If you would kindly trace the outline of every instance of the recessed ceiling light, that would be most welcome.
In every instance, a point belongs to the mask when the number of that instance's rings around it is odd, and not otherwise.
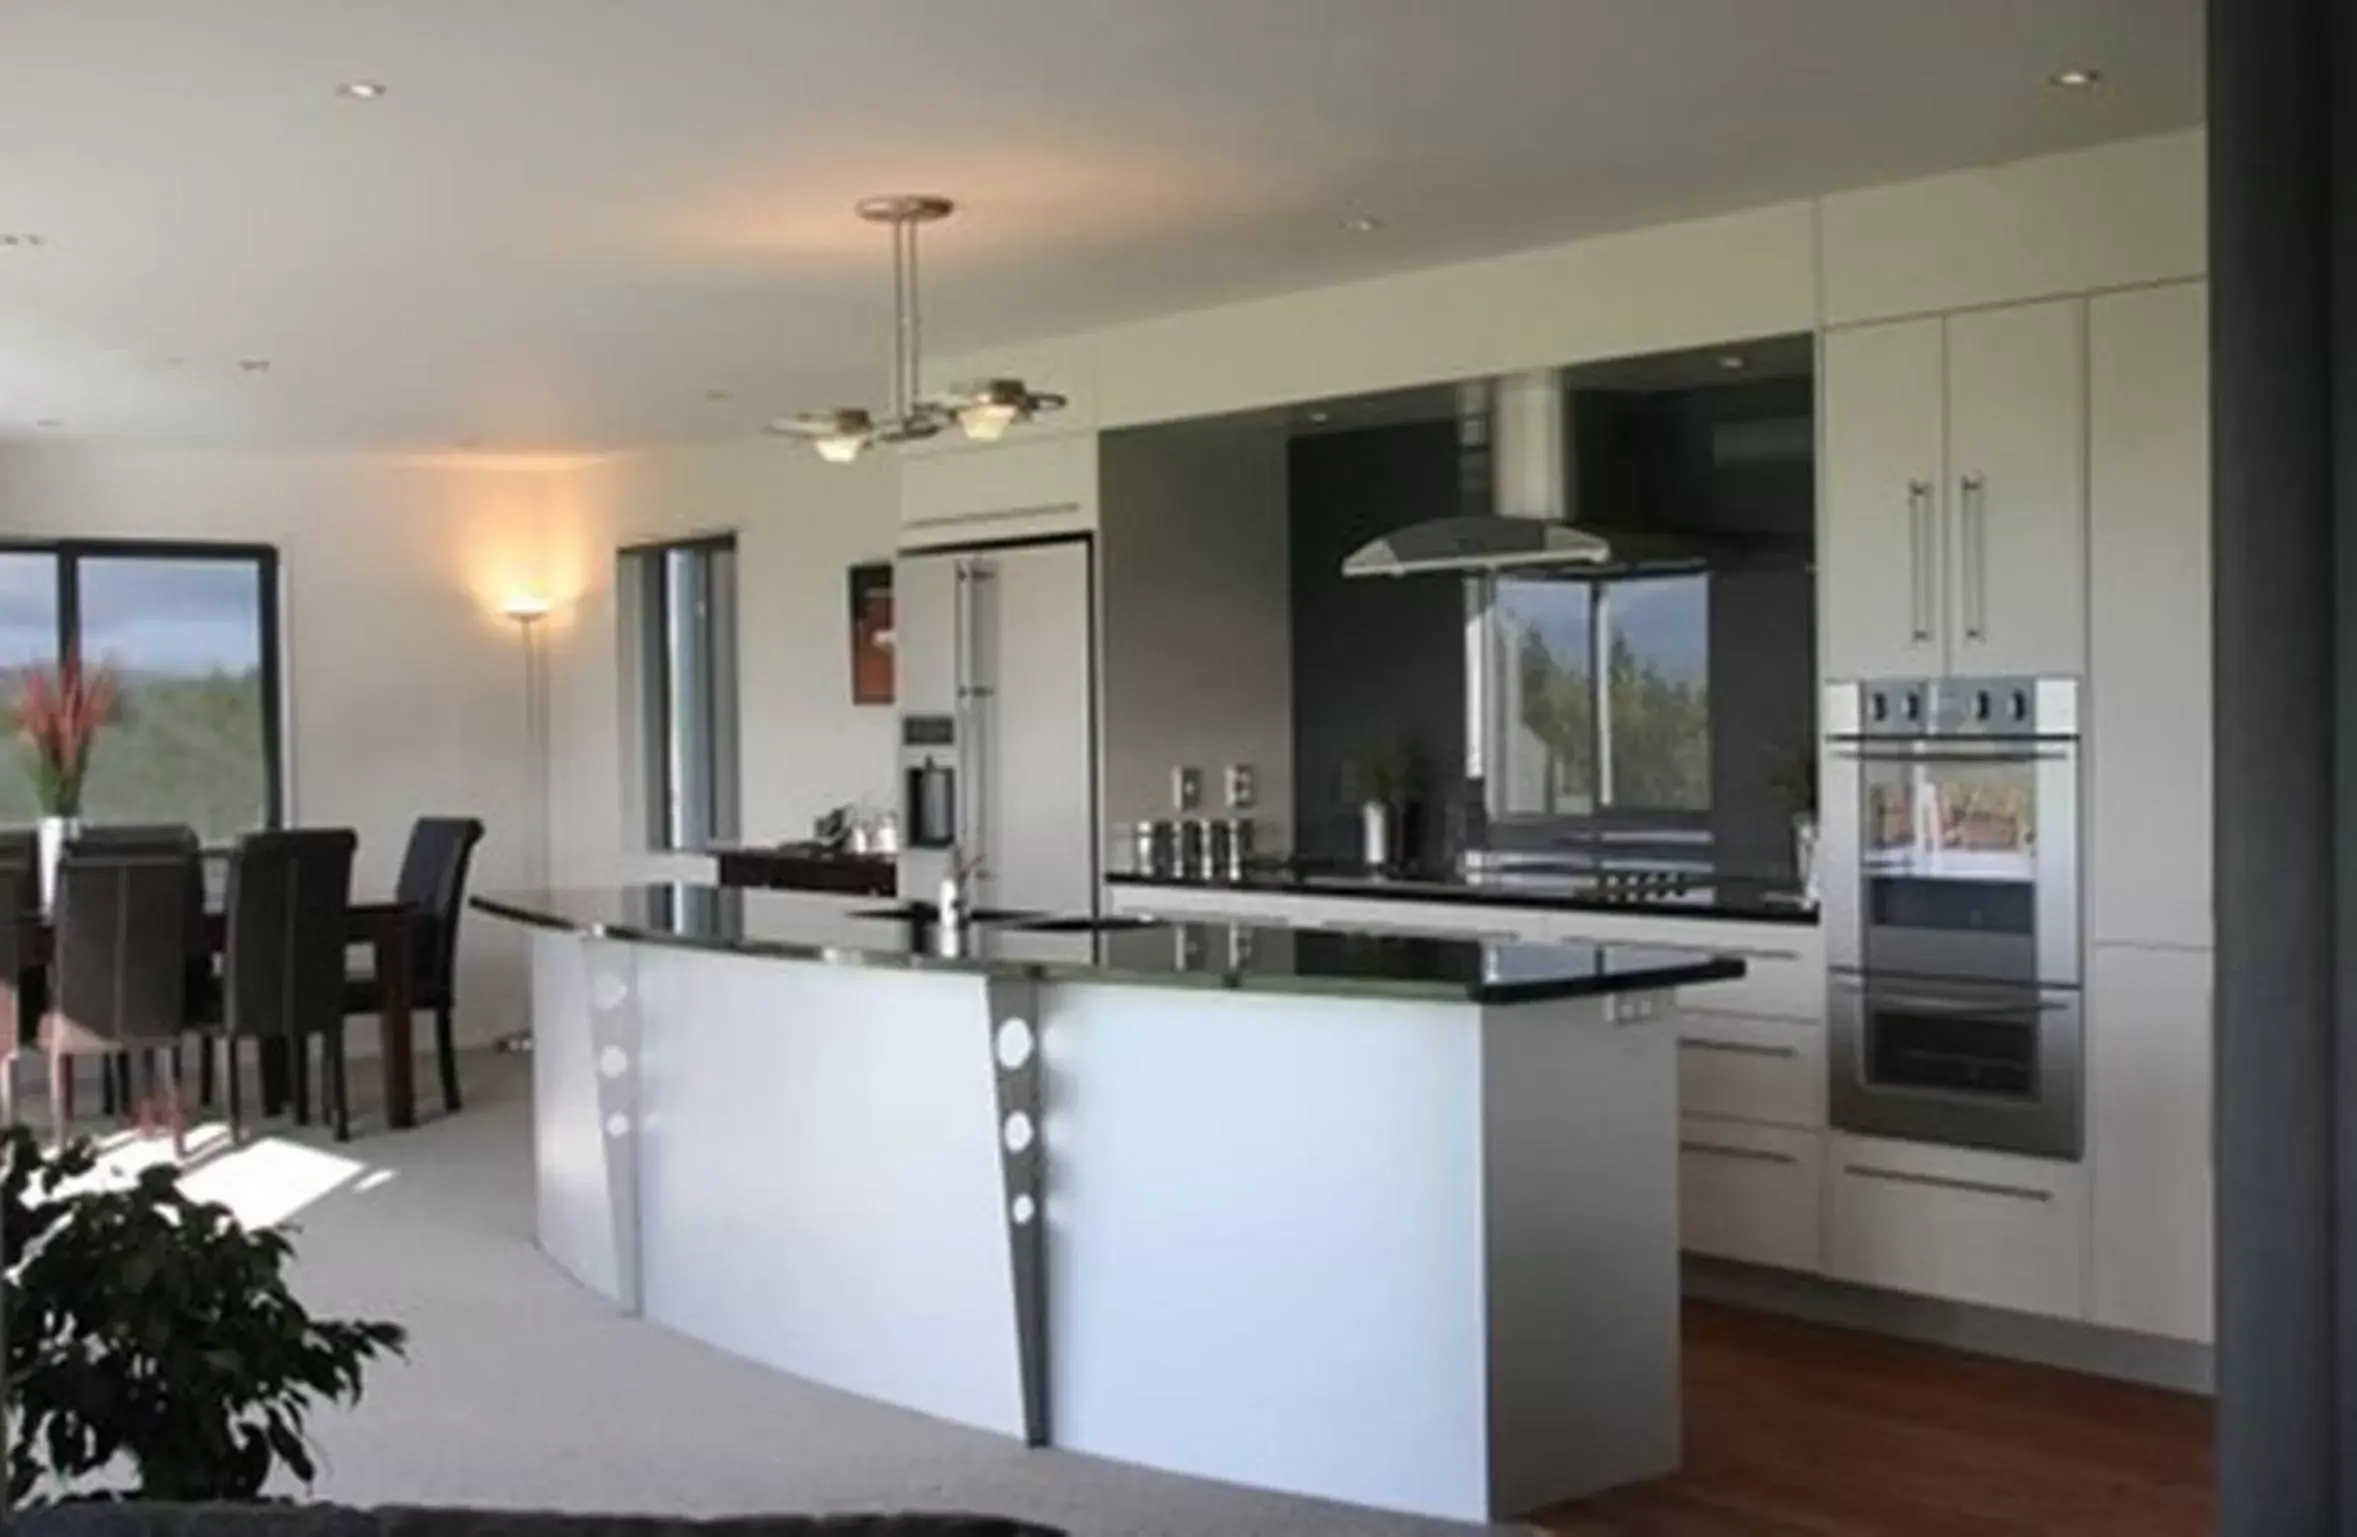
[[[2050,77],[2050,84],[2067,89],[2083,89],[2093,87],[2101,83],[2104,77],[2100,70],[2090,67],[2073,67],[2058,71]]]
[[[1345,232],[1362,235],[1375,233],[1384,228],[1384,221],[1376,216],[1361,214],[1349,218],[1343,221],[1341,227]]]
[[[383,97],[388,90],[383,83],[369,79],[354,79],[338,84],[337,94],[345,99],[364,101],[375,100]]]
[[[271,367],[271,361],[266,358],[243,358],[238,361],[238,367],[242,372],[257,374],[267,372]]]
[[[1330,413],[1323,410],[1312,410],[1307,413],[1307,420],[1312,424],[1324,424],[1330,421]]]
[[[184,366],[186,359],[179,355],[164,356],[160,361],[160,366],[167,369],[176,369]]]
[[[65,423],[62,419],[51,417],[38,419],[35,424],[37,428],[45,430],[54,430],[64,427]]]
[[[1716,360],[1718,368],[1729,371],[1739,371],[1747,367],[1747,360],[1741,354],[1721,354]]]
[[[733,392],[725,389],[709,389],[704,392],[704,399],[709,402],[721,403],[733,400]]]
[[[0,232],[0,247],[11,248],[39,248],[45,245],[45,237],[37,233],[21,232]]]

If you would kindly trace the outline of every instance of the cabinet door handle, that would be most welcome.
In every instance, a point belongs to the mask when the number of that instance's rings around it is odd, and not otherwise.
[[[2051,1192],[2035,1188],[1894,1170],[1859,1164],[1846,1164],[1843,1172],[1854,1177],[2045,1203],[2054,1199]]]
[[[1935,586],[1929,563],[1932,485],[1928,480],[1910,480],[1908,487],[1910,610],[1912,640],[1919,644],[1932,640],[1931,599]]]
[[[1689,1037],[1680,1039],[1679,1046],[1683,1050],[1752,1056],[1775,1059],[1796,1059],[1800,1051],[1795,1047]]]
[[[1682,1139],[1679,1144],[1681,1152],[1721,1158],[1788,1166],[1798,1164],[1798,1158],[1790,1153],[1696,1140]]]
[[[1986,641],[1986,483],[1982,475],[1970,474],[1960,480],[1960,514],[1964,564],[1965,638],[1972,642]]]

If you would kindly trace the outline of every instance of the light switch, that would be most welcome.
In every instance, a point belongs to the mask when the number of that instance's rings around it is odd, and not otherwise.
[[[1227,766],[1225,772],[1225,804],[1230,810],[1252,809],[1256,799],[1256,778],[1252,765],[1237,762]]]
[[[1202,801],[1202,777],[1200,769],[1191,765],[1177,765],[1172,770],[1172,804],[1176,811],[1193,811],[1199,809]]]

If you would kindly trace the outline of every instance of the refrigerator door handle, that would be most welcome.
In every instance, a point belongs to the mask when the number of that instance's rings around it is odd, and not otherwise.
[[[989,562],[980,559],[961,562],[960,650],[963,660],[960,673],[960,779],[966,801],[966,835],[960,839],[978,901],[986,900],[986,885],[993,878],[987,810],[989,806],[988,761],[991,749],[991,687],[985,676],[984,633],[991,620],[985,612],[985,585],[993,576]]]

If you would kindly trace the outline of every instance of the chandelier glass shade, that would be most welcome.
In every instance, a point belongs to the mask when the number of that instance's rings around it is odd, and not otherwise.
[[[924,225],[948,218],[955,206],[949,199],[933,195],[899,194],[864,198],[854,208],[860,218],[889,227],[892,242],[894,324],[890,398],[881,414],[864,407],[840,407],[778,418],[769,424],[770,433],[806,440],[829,463],[853,463],[872,446],[929,439],[954,426],[975,442],[997,442],[1010,427],[1066,405],[1064,396],[1030,389],[1020,378],[989,378],[956,385],[945,394],[920,397],[921,339],[919,296],[918,231]]]

